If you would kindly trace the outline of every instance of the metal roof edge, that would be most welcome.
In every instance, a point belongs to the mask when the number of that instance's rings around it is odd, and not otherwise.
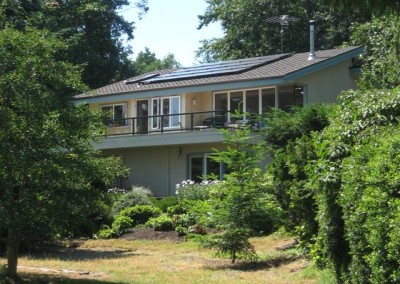
[[[161,96],[176,95],[179,91],[179,94],[185,93],[204,92],[211,91],[211,92],[228,90],[252,88],[284,84],[286,82],[280,77],[272,77],[267,78],[261,78],[227,82],[211,83],[205,83],[200,85],[190,86],[185,86],[166,88],[152,89],[140,91],[109,94],[105,95],[90,97],[84,97],[77,99],[73,99],[79,103],[102,103],[114,101],[123,101],[129,99],[141,98],[145,97],[148,98]]]

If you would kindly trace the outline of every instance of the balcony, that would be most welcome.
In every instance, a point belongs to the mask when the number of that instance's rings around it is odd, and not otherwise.
[[[145,147],[182,145],[199,144],[210,144],[223,142],[224,138],[219,129],[232,129],[239,128],[250,125],[253,130],[259,129],[261,124],[258,119],[250,119],[251,115],[247,115],[247,119],[241,114],[239,118],[235,118],[229,111],[201,111],[203,112],[182,113],[166,115],[145,116],[110,120],[105,121],[107,127],[107,134],[104,140],[94,144],[96,149],[105,150],[135,148]]]
[[[138,135],[179,132],[200,131],[213,129],[230,128],[241,127],[249,123],[253,127],[257,126],[257,123],[252,120],[247,120],[242,117],[238,119],[234,119],[233,114],[227,111],[204,111],[200,112],[183,113],[148,116],[141,116],[128,118],[107,120],[106,123],[108,129],[107,132],[107,136],[132,135]]]

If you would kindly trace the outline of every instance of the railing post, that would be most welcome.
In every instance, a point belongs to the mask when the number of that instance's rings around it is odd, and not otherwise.
[[[164,124],[163,126],[164,122],[163,124],[164,120],[164,115],[161,115],[160,120],[160,125],[161,133],[163,133],[163,132]]]
[[[192,113],[190,114],[191,118],[191,131],[195,130],[194,129],[194,124],[193,120],[194,118],[194,114]]]

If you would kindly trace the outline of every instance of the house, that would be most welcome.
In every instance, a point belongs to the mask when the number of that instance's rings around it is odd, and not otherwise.
[[[115,83],[75,97],[77,103],[85,103],[94,109],[107,112],[110,116],[107,121],[108,135],[103,142],[95,145],[106,154],[120,156],[131,172],[124,186],[141,185],[150,188],[156,196],[166,196],[175,194],[175,185],[186,179],[197,179],[212,172],[222,177],[224,167],[210,159],[212,148],[224,148],[219,128],[226,127],[235,127],[252,122],[250,115],[235,118],[231,111],[238,110],[253,114],[261,114],[273,107],[286,109],[294,105],[335,102],[338,95],[341,91],[357,87],[355,81],[359,71],[354,66],[354,58],[363,51],[363,47],[346,47],[348,48],[317,51],[314,58],[309,58],[309,53],[283,54],[213,63],[208,63],[175,70],[163,70]]]

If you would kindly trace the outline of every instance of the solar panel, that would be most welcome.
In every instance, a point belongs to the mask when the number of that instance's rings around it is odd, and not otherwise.
[[[275,55],[228,61],[224,61],[212,63],[207,63],[179,69],[173,72],[150,78],[145,78],[139,82],[142,84],[158,83],[179,80],[199,78],[205,77],[225,75],[229,75],[241,73],[252,69],[258,67],[265,65],[290,56],[290,54],[278,54],[280,55]]]

